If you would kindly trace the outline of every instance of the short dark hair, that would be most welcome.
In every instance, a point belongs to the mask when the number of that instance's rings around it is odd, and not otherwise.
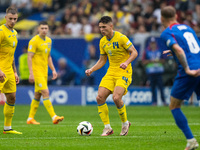
[[[162,8],[161,13],[162,17],[167,18],[165,19],[170,19],[175,17],[176,13],[176,11],[174,7],[170,6],[165,6],[167,7]]]
[[[13,7],[8,7],[6,10],[6,14],[10,13],[13,14],[13,15],[18,13],[18,12],[17,8]]]
[[[48,25],[47,21],[41,21],[39,24],[39,26],[42,25]]]
[[[112,18],[109,16],[103,16],[99,21],[99,23],[107,24],[108,23],[112,22]]]

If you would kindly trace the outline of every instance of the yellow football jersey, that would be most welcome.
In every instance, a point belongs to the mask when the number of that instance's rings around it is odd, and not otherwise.
[[[14,29],[12,30],[9,29],[5,26],[7,25],[3,25],[1,26],[0,27],[0,68],[5,74],[12,73],[13,73],[12,62],[13,64],[15,50],[18,42],[17,37],[17,33]]]
[[[28,52],[30,52],[34,53],[34,55],[32,59],[32,66],[34,77],[42,77],[47,76],[48,72],[48,57],[50,53],[51,49],[52,40],[48,37],[46,36],[45,40],[43,39],[38,35],[36,35],[30,40],[28,48]]]
[[[124,71],[121,67],[120,69],[120,64],[125,62],[130,56],[130,54],[128,50],[132,45],[132,44],[128,38],[124,35],[119,32],[115,31],[114,30],[114,34],[112,38],[111,39],[107,39],[106,36],[102,37],[101,41],[100,39],[100,45],[99,43],[100,49],[100,55],[107,55],[109,60],[109,64],[108,73],[111,74],[116,75],[120,75],[124,73],[125,72],[131,73],[132,75],[132,67],[130,63],[127,68]]]

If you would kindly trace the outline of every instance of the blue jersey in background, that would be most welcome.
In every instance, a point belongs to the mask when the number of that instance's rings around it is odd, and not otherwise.
[[[172,45],[177,43],[184,51],[185,53],[189,68],[192,70],[195,70],[200,68],[200,44],[199,40],[196,35],[193,29],[186,25],[182,24],[174,23],[176,24],[173,24],[164,30],[162,34],[161,35],[161,39],[164,40],[164,41],[168,47],[168,48],[172,50]],[[176,61],[178,65],[178,76],[185,76],[186,74],[183,67],[182,66],[173,51],[172,51],[174,58]]]

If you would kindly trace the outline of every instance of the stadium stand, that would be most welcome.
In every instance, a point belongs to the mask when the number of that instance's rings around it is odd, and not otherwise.
[[[115,29],[127,35],[137,47],[140,55],[141,56],[148,38],[152,35],[158,37],[162,31],[162,27],[160,21],[160,12],[161,8],[167,5],[173,5],[177,9],[178,17],[178,22],[190,25],[199,36],[200,34],[200,20],[199,9],[200,4],[199,0],[180,0],[176,1],[148,0],[101,0],[97,1],[89,0],[22,0],[0,0],[0,24],[5,23],[5,9],[11,5],[17,7],[19,12],[19,20],[15,27],[19,34],[19,38],[25,38],[29,39],[37,33],[37,26],[39,21],[44,20],[48,21],[50,28],[50,36],[56,39],[61,39],[66,38],[71,40],[76,38],[78,39],[82,38],[84,42],[84,37],[89,37],[98,51],[98,40],[93,40],[94,38],[98,38],[102,35],[99,34],[98,23],[99,18],[103,15],[110,15],[113,19]],[[133,77],[135,78],[134,85],[144,85],[140,74],[143,74],[143,67],[141,64],[140,56],[135,63],[134,61],[135,68]],[[164,81],[168,86],[174,76],[169,68],[172,64],[173,67],[173,62],[170,58],[165,65],[166,74],[164,74]],[[73,37],[70,26],[75,27],[72,18],[77,17],[77,23],[80,29],[77,36]],[[76,68],[75,72],[79,73],[78,78],[83,77],[83,72]],[[77,64],[67,58],[69,65]],[[82,47],[86,46],[88,41],[85,42]],[[85,48],[79,49],[84,51]],[[19,48],[24,46],[21,44]],[[90,36],[85,36],[89,33]],[[82,84],[79,81],[78,84]],[[27,44],[25,41],[24,45]]]

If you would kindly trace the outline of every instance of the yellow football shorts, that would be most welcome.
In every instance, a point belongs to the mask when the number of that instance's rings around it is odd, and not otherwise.
[[[2,84],[0,81],[0,91],[3,93],[15,93],[16,91],[16,81],[14,73],[8,73],[10,74],[6,74],[6,77],[4,82]]]
[[[48,88],[47,83],[48,79],[47,81],[47,76],[45,77],[38,77],[34,78],[35,80],[35,92],[41,92],[41,90],[49,89]]]
[[[125,90],[124,95],[126,94],[128,90],[127,89],[129,85],[130,85],[132,81],[132,77],[131,75],[121,76],[115,76],[107,74],[102,78],[100,85],[98,86],[100,87],[104,87],[111,91],[113,93],[115,87],[118,86],[123,87]]]

